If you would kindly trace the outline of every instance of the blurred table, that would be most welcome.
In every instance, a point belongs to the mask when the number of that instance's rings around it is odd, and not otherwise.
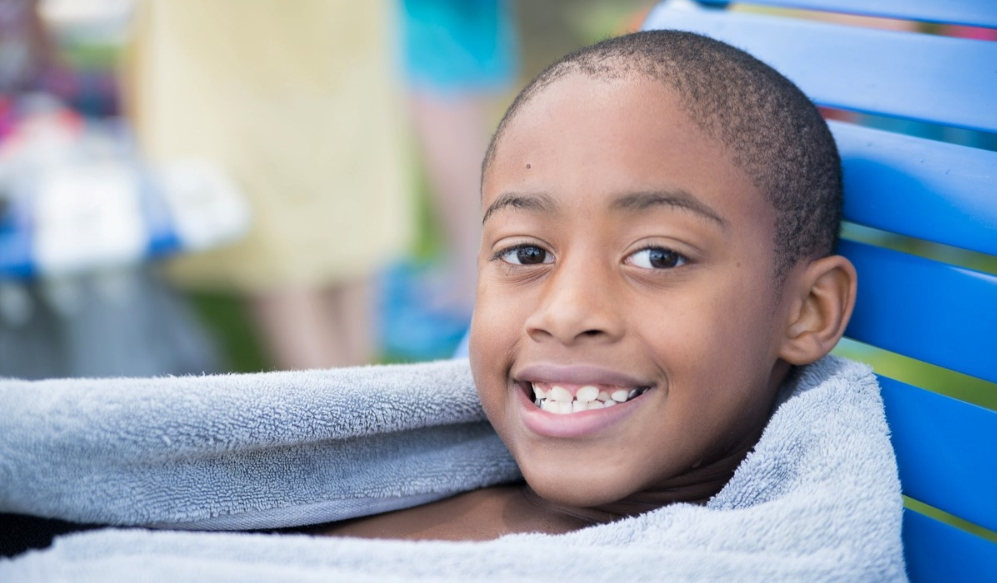
[[[176,375],[217,371],[214,345],[181,296],[175,293],[153,270],[154,260],[178,253],[194,252],[222,245],[242,237],[250,224],[249,208],[237,188],[220,169],[205,160],[181,160],[155,168],[144,163],[132,144],[128,130],[116,121],[88,122],[61,109],[50,109],[0,139],[0,376],[26,378]]]

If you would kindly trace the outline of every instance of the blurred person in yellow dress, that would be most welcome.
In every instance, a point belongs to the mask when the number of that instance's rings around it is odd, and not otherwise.
[[[236,293],[245,296],[277,368],[296,369],[360,364],[372,360],[374,331],[370,276],[407,247],[413,228],[408,173],[403,155],[403,128],[393,60],[394,2],[330,0],[141,0],[137,6],[133,42],[127,58],[125,104],[145,155],[155,162],[192,157],[211,160],[234,179],[250,202],[254,223],[247,237],[231,246],[176,259],[168,270],[175,281],[186,288]]]

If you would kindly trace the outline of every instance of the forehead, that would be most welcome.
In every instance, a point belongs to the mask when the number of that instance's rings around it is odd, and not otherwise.
[[[575,72],[552,83],[526,102],[508,123],[495,149],[495,154],[483,180],[483,203],[486,209],[496,197],[508,192],[541,192],[555,197],[570,195],[573,206],[610,204],[604,198],[640,191],[681,191],[691,194],[726,218],[743,218],[772,223],[772,210],[749,179],[719,143],[705,135],[684,109],[677,94],[659,82],[644,78],[599,79]]]

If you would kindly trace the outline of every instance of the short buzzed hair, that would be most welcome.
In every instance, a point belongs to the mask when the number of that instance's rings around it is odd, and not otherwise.
[[[491,140],[482,165],[483,180],[505,130],[521,107],[551,84],[568,75],[578,73],[598,79],[648,78],[675,92],[688,115],[707,136],[721,145],[776,210],[775,275],[780,281],[801,260],[833,254],[839,235],[842,210],[842,175],[839,155],[832,135],[813,103],[789,80],[769,66],[745,52],[717,40],[689,32],[660,30],[640,32],[612,38],[569,54],[547,68],[521,91],[505,114]]]

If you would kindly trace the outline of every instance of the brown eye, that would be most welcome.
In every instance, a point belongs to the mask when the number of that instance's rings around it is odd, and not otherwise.
[[[670,269],[684,265],[688,262],[687,258],[677,252],[670,249],[659,247],[653,247],[640,250],[628,257],[627,261],[637,267],[648,269]]]
[[[501,252],[500,258],[507,263],[515,265],[533,265],[549,263],[553,263],[553,256],[548,252],[540,247],[532,245],[521,245]]]

